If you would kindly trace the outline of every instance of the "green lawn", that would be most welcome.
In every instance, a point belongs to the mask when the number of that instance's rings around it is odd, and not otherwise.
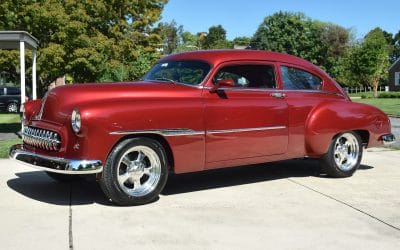
[[[0,158],[8,158],[8,154],[10,146],[11,146],[15,144],[22,143],[22,140],[18,138],[18,139],[0,140]]]
[[[400,116],[400,99],[398,98],[373,98],[369,99],[353,99],[354,102],[357,102],[369,104],[377,107],[384,111],[385,113],[389,115]]]
[[[13,133],[17,132],[21,129],[21,125],[20,118],[19,114],[12,114],[4,113],[0,113],[0,133]]]
[[[21,130],[20,116],[18,114],[0,113],[0,133],[15,133]],[[9,147],[14,144],[21,143],[21,139],[18,138],[14,139],[10,139],[2,140],[0,137],[0,158],[7,158],[8,156]]]

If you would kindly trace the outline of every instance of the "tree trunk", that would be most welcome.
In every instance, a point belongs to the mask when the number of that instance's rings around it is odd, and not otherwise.
[[[374,98],[378,98],[378,90],[379,80],[373,80],[373,86],[374,94]]]

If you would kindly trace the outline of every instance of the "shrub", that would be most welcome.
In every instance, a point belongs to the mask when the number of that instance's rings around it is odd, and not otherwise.
[[[400,98],[400,92],[383,92],[379,94],[378,98]]]

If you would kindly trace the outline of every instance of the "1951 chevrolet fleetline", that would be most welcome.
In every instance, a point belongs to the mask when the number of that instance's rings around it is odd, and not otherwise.
[[[324,171],[332,177],[347,177],[352,175],[360,165],[363,147],[373,147],[394,141],[388,117],[380,110],[371,106],[352,102],[339,85],[318,67],[302,59],[290,55],[271,52],[244,50],[219,50],[190,52],[162,57],[140,82],[97,84],[79,84],[54,88],[43,99],[27,102],[23,107],[23,144],[13,146],[10,150],[9,157],[45,171],[56,180],[63,180],[83,174],[96,174],[101,187],[107,197],[119,205],[135,205],[148,203],[156,199],[166,183],[169,172],[182,173],[305,157],[318,158]]]

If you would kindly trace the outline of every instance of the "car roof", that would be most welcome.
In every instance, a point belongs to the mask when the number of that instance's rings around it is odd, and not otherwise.
[[[200,60],[205,61],[209,63],[214,66],[222,62],[228,61],[245,60],[277,61],[280,62],[297,64],[306,66],[316,66],[301,58],[294,56],[288,54],[268,51],[254,50],[232,49],[230,50],[203,50],[180,53],[170,55],[165,57],[160,60],[160,62],[172,60]]]

